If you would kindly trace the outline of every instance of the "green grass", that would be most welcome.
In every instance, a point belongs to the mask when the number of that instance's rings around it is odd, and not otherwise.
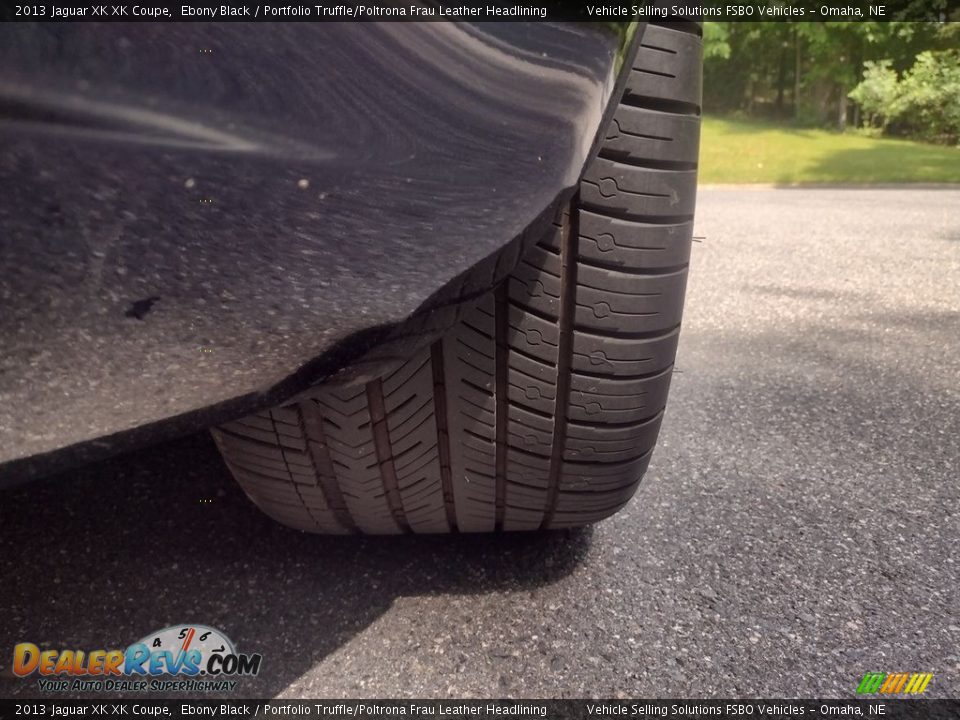
[[[785,184],[818,183],[873,183],[960,182],[960,148],[938,146],[903,140],[871,138],[854,134],[844,134],[758,122],[705,117],[703,121],[699,175],[701,183],[764,183]]]

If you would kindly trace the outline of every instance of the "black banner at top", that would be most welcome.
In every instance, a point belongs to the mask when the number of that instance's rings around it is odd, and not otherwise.
[[[29,2],[0,0],[0,22],[150,22],[299,21],[322,22],[347,21],[359,22],[378,21],[574,21],[597,22],[664,21],[829,22],[875,22],[908,21],[941,22],[960,21],[960,0],[761,0],[753,2],[733,2],[729,0],[636,0],[630,3],[580,0],[423,0],[419,2],[399,0],[367,0],[363,2],[339,2],[335,0],[172,0],[60,0]]]

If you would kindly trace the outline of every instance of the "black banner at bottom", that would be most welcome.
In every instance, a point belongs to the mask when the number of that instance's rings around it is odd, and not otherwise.
[[[502,720],[522,718],[564,719],[569,718],[632,718],[638,720],[650,718],[801,718],[809,719],[863,717],[880,719],[955,720],[960,717],[960,700],[866,699],[739,700],[734,699],[694,700],[469,700],[269,700],[255,699],[233,700],[82,700],[46,699],[0,700],[0,718],[120,717],[173,718],[278,718],[296,717],[381,720],[393,718],[476,718],[486,720]]]

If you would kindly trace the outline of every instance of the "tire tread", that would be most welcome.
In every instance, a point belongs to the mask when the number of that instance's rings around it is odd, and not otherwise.
[[[441,338],[386,374],[365,384],[323,386],[309,399],[222,425],[212,432],[232,472],[251,499],[278,521],[309,532],[375,534],[481,532],[571,527],[602,520],[626,505],[648,466],[664,412],[676,352],[688,269],[695,197],[700,118],[702,27],[696,23],[648,24],[598,156],[587,167],[575,197],[561,210],[548,232],[521,255],[515,244],[464,279],[461,295],[476,295],[471,304],[458,304],[433,322],[454,322]],[[502,276],[507,278],[487,293],[479,290]]]

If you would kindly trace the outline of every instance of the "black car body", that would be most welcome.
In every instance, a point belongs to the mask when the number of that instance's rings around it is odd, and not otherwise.
[[[61,467],[235,418],[294,397],[339,372],[370,376],[451,326],[461,303],[490,289],[508,271],[502,248],[534,236],[575,188],[624,77],[620,68],[644,31],[641,23],[464,23],[124,24],[8,24],[0,32],[0,484],[14,484]]]

